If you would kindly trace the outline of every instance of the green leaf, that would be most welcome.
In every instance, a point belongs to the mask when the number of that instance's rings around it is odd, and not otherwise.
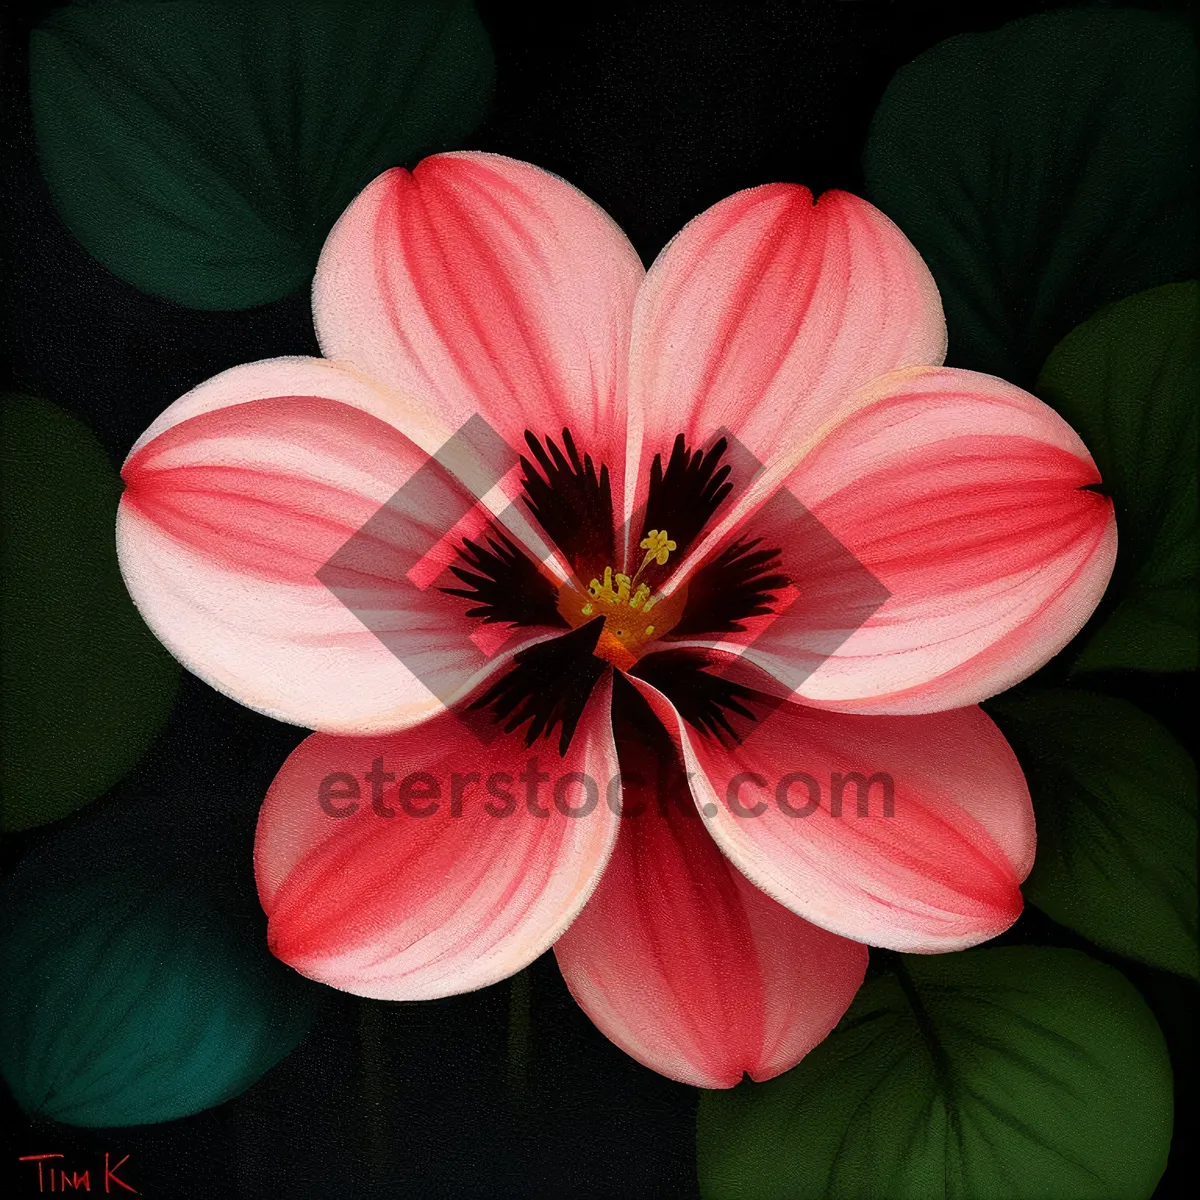
[[[38,151],[48,186],[65,223],[88,250],[115,274],[146,292],[201,309],[238,309],[280,298],[308,281],[327,232],[354,195],[382,170],[458,144],[480,121],[490,98],[494,67],[489,40],[469,0],[273,0],[257,4],[213,0],[108,0],[56,9],[32,35],[30,57],[32,110]]]
[[[1082,436],[1096,460],[1115,505],[1119,538],[1118,563],[1098,627],[1092,626],[1074,671],[1128,667],[1166,671],[1196,668],[1198,634],[1197,571],[1200,566],[1196,479],[1200,401],[1200,283],[1192,281],[1148,290],[1104,309],[1071,333],[1053,350],[1037,382],[1037,393],[1064,415]]]
[[[0,962],[6,983],[0,1002],[0,1069],[16,1101],[28,1115],[83,1126],[117,1126],[167,1121],[208,1108],[240,1094],[300,1042],[318,1013],[324,992],[269,956],[260,923],[214,910],[195,889],[165,888],[142,872],[109,874],[46,891],[28,871],[6,888],[5,918],[0,930]]]
[[[1162,725],[1127,701],[1066,688],[1025,696],[1010,692],[987,705],[1016,750],[1027,777],[1036,810],[1038,843],[1035,867],[1022,889],[1025,897],[1061,924],[1118,953],[1181,974],[1200,978],[1197,944],[1197,828],[1196,771],[1191,758]]]
[[[4,691],[0,826],[9,831],[54,821],[102,794],[142,757],[170,713],[179,676],[179,666],[146,628],[129,597],[119,573],[113,526],[120,494],[120,479],[93,435],[81,423],[45,401],[17,395],[3,397],[2,560],[0,564],[0,625],[4,632],[0,661],[0,678]]]
[[[874,118],[863,159],[869,193],[915,244],[935,275],[947,313],[950,364],[993,373],[1028,388],[1053,344],[1099,307],[1138,291],[1198,274],[1197,161],[1197,50],[1187,27],[1175,18],[1131,9],[1074,8],[1034,15],[988,33],[960,35],[938,44],[895,74]]]
[[[1122,975],[1076,951],[1042,947],[1004,947],[929,957],[903,956],[899,972],[865,985],[835,1031],[793,1070],[764,1084],[745,1083],[727,1092],[702,1092],[698,1120],[698,1164],[702,1194],[709,1200],[732,1198],[931,1200],[936,1197],[993,1200],[1146,1200],[1165,1168],[1172,1127],[1172,1077],[1163,1037],[1140,995]]]

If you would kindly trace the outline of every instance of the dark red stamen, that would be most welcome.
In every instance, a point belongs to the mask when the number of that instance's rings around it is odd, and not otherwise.
[[[676,555],[679,560],[732,490],[729,464],[721,465],[721,460],[727,448],[727,441],[722,437],[706,451],[689,451],[681,433],[675,440],[665,471],[660,454],[655,456],[651,468],[647,504],[639,541],[652,529],[668,530],[677,547]]]
[[[561,636],[534,645],[515,654],[513,668],[468,706],[471,710],[490,708],[494,718],[509,734],[528,723],[524,736],[527,745],[531,745],[541,736],[549,736],[560,726],[559,753],[565,754],[593,687],[609,665],[593,654],[603,625],[603,621],[597,620]]]
[[[484,623],[506,622],[513,625],[547,625],[566,629],[569,625],[557,609],[557,588],[505,535],[497,530],[487,536],[487,548],[465,537],[459,551],[467,567],[451,566],[450,571],[468,587],[464,588],[441,587],[444,593],[478,602],[477,606],[467,610],[467,616],[480,618]]]
[[[744,631],[746,618],[772,613],[778,590],[788,586],[789,578],[778,570],[781,565],[780,551],[775,549],[757,549],[762,539],[736,541],[701,567],[689,580],[687,604],[679,621],[671,632],[671,638],[688,637]]]
[[[520,460],[524,473],[523,484],[527,508],[584,581],[614,561],[613,507],[608,465],[601,464],[598,472],[589,454],[581,459],[569,430],[564,428],[561,434],[565,455],[550,437],[545,437],[545,449],[530,431],[525,431],[525,439],[537,466],[523,455]]]
[[[754,711],[760,699],[769,708],[768,698],[751,689],[731,681],[709,669],[705,659],[695,652],[679,650],[651,654],[640,660],[630,673],[644,680],[665,694],[683,718],[694,728],[727,744],[740,743],[748,723],[752,724],[763,713]]]

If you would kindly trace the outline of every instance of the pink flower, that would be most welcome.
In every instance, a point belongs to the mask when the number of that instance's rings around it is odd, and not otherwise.
[[[771,184],[733,195],[689,223],[647,272],[614,222],[566,182],[522,162],[468,152],[384,173],[355,200],[328,238],[313,287],[314,317],[325,359],[282,358],[234,368],[190,391],[153,422],[127,459],[117,541],[128,586],[150,626],[186,666],[234,699],[315,731],[278,773],[260,815],[255,866],[273,952],[302,973],[362,996],[417,1000],[479,988],[516,972],[553,945],[572,994],[606,1035],[655,1071],[709,1088],[790,1068],[835,1025],[862,980],[869,944],[916,952],[952,951],[997,935],[1018,916],[1035,830],[1025,780],[1005,740],[975,703],[1025,678],[1078,632],[1106,586],[1117,545],[1112,507],[1081,439],[1039,400],[993,377],[942,367],[946,332],[935,284],[915,250],[882,213],[850,194]]]

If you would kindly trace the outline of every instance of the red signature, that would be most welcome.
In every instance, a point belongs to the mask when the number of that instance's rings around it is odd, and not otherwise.
[[[64,1154],[52,1153],[22,1156],[17,1161],[36,1164],[38,1192],[92,1191],[91,1169],[68,1171],[63,1162],[54,1160],[64,1160]],[[110,1155],[105,1151],[103,1170],[103,1191],[111,1194],[115,1185],[127,1192],[138,1194],[136,1189],[119,1177],[117,1171],[130,1159],[128,1154],[115,1163],[110,1163]]]

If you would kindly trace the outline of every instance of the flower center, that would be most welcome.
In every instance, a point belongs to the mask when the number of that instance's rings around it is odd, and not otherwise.
[[[678,623],[686,603],[686,586],[665,598],[653,594],[647,584],[638,580],[650,563],[665,565],[676,545],[665,530],[651,529],[639,546],[646,552],[641,565],[632,577],[605,566],[602,579],[592,578],[584,594],[572,581],[560,587],[557,606],[559,612],[574,629],[601,618],[604,623],[593,654],[623,670],[631,669],[647,644],[658,639]]]
[[[608,466],[580,450],[565,427],[559,441],[525,432],[528,455],[522,455],[524,503],[572,574],[560,585],[498,527],[460,543],[458,560],[448,568],[458,586],[439,586],[443,592],[470,602],[465,614],[482,622],[563,630],[560,634],[532,642],[514,654],[511,666],[469,705],[511,733],[523,727],[527,746],[558,731],[560,754],[565,754],[594,686],[612,667],[618,671],[615,695],[634,695],[629,684],[621,691],[621,671],[643,679],[665,693],[691,726],[719,739],[739,739],[733,718],[755,720],[748,689],[706,669],[705,657],[681,639],[714,639],[747,631],[745,620],[773,613],[778,591],[789,584],[779,552],[756,538],[741,538],[705,560],[669,595],[659,591],[671,576],[670,556],[687,554],[735,487],[732,466],[722,461],[729,444],[721,437],[706,449],[691,450],[680,433],[667,456],[655,454],[650,468],[645,508],[639,519],[643,556],[635,571],[618,550]]]

